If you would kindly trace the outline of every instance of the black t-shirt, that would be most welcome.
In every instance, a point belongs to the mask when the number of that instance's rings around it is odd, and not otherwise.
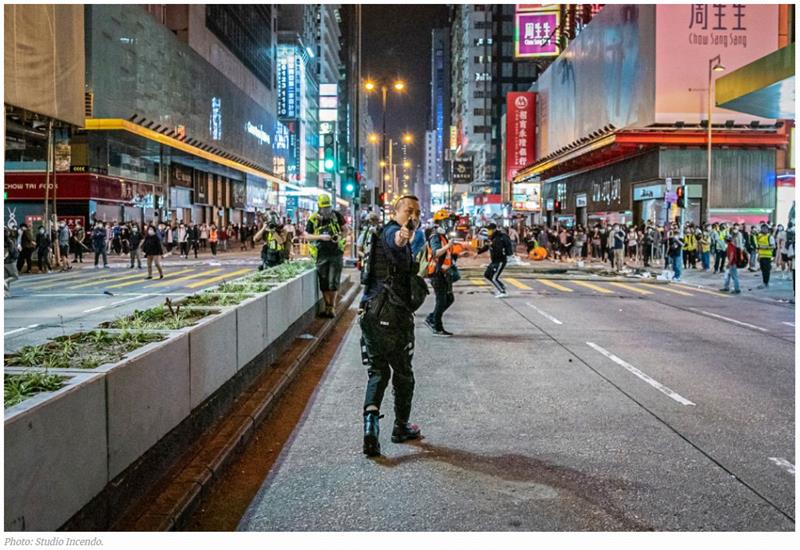
[[[317,247],[318,257],[329,257],[344,254],[339,247],[338,242],[345,224],[344,218],[342,214],[334,210],[330,218],[324,219],[317,214],[317,224],[315,225],[310,218],[306,225],[306,233],[318,235],[326,234],[332,236],[332,240],[328,241],[314,241]]]

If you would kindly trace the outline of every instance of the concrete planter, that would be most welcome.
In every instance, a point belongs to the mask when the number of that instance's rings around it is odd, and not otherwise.
[[[316,307],[322,296],[319,288],[316,270],[313,269],[301,275],[302,282],[303,302],[303,312]]]
[[[238,351],[236,306],[229,308],[212,308],[220,313],[204,318],[196,325],[182,330],[189,333],[190,380],[190,404],[192,410],[199,405],[228,380],[233,377],[238,369],[237,351]]]
[[[267,306],[267,294],[263,293],[242,302],[236,307],[237,345],[237,370],[242,368],[265,350],[268,345],[267,339],[268,329]]]
[[[52,531],[57,529],[104,488],[108,480],[106,394],[103,374],[88,373],[84,374],[64,374],[70,378],[59,391],[39,394],[5,411],[5,498],[4,526],[7,531]],[[6,374],[22,370],[8,368]]]
[[[267,301],[267,308],[266,312],[267,322],[267,345],[271,344],[282,334],[286,331],[290,325],[289,312],[289,298],[288,283],[283,283],[270,290],[266,295]]]

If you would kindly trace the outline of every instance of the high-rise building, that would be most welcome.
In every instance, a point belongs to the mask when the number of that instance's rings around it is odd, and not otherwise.
[[[445,28],[439,28],[432,31],[431,70],[431,97],[429,129],[434,131],[434,147],[433,164],[430,170],[426,159],[426,183],[439,185],[445,183],[445,150],[449,147],[450,115],[450,39],[449,30]]]

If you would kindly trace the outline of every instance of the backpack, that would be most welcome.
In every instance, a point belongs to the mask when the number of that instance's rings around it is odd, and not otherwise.
[[[510,257],[514,255],[515,250],[512,242],[508,235],[503,234],[502,238],[503,238],[504,253],[506,257]]]
[[[746,251],[742,249],[737,249],[737,258],[736,262],[737,268],[746,268],[749,264],[749,256]]]

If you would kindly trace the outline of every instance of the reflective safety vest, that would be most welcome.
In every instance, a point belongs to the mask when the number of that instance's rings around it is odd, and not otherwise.
[[[313,230],[311,233],[315,235],[320,235],[320,232],[323,227],[328,226],[333,234],[339,235],[341,231],[341,227],[339,225],[337,215],[334,213],[332,218],[324,226],[322,223],[321,218],[318,213],[314,212],[309,219]],[[308,241],[309,251],[313,259],[316,259],[318,254],[318,241]],[[343,253],[346,247],[346,242],[343,236],[337,242],[340,251]]]
[[[768,234],[759,233],[756,237],[756,243],[758,251],[759,258],[766,258],[771,259],[773,256],[773,247],[770,241],[771,236],[767,233]]]
[[[280,243],[275,237],[271,231],[267,233],[267,246],[269,250],[280,251],[284,250],[284,243]]]
[[[436,257],[429,244],[427,248],[428,252],[428,265],[427,272],[428,276],[431,276],[439,270],[443,272],[449,270],[452,266],[453,263],[451,250],[449,248],[443,257]],[[441,247],[444,247],[448,242],[444,235],[438,235],[440,240]]]
[[[684,237],[684,249],[688,252],[693,251],[697,249],[697,243],[696,236],[691,233],[687,233]]]

